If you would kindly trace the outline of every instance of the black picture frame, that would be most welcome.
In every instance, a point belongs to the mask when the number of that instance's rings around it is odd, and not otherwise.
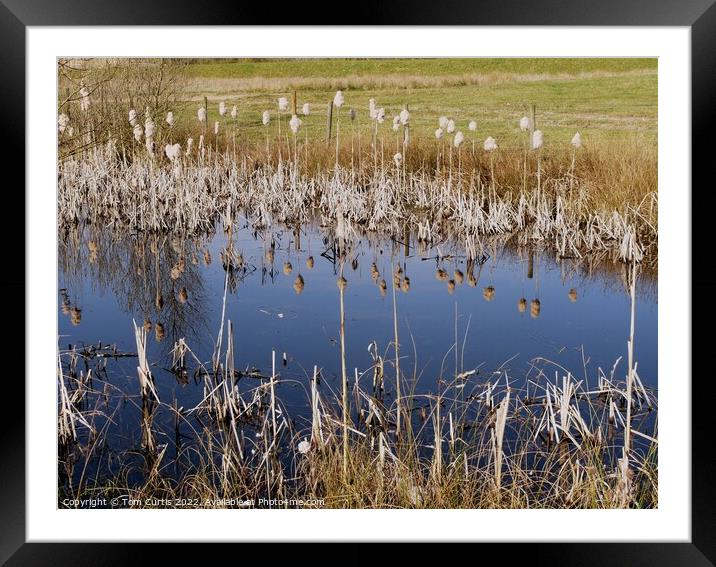
[[[703,189],[693,193],[689,187],[680,188],[686,198],[697,193],[701,215],[707,215],[713,192],[709,180],[716,129],[716,0],[569,0],[545,0],[529,3],[516,0],[486,1],[421,0],[388,4],[372,0],[356,8],[350,16],[338,17],[334,4],[311,3],[311,21],[296,14],[297,8],[209,1],[195,5],[183,0],[167,0],[110,2],[106,0],[0,0],[0,64],[4,138],[13,142],[4,144],[3,161],[8,164],[24,164],[25,140],[25,39],[27,26],[128,25],[178,25],[345,24],[347,17],[352,25],[446,25],[685,26],[691,29],[692,127],[692,185]],[[716,477],[716,460],[713,455],[711,408],[715,394],[708,371],[697,373],[695,365],[680,376],[667,376],[663,379],[690,380],[693,392],[691,411],[692,447],[691,543],[609,543],[513,544],[504,552],[509,561],[533,564],[604,565],[716,565],[716,501],[713,481]],[[0,450],[0,563],[11,565],[59,564],[86,565],[125,564],[145,557],[145,546],[120,544],[41,544],[25,542],[25,433],[24,404],[18,402],[19,415],[3,421]],[[713,298],[716,281],[705,269],[698,278],[692,273],[692,298]],[[18,267],[15,277],[1,279],[2,297],[26,298],[24,274]],[[693,232],[692,265],[709,254],[708,234],[700,238]],[[710,331],[693,331],[692,336],[692,355],[709,350]],[[184,546],[170,545],[161,551],[163,562],[173,562],[186,553]],[[24,265],[24,249],[16,245],[4,255],[12,266]],[[692,219],[692,227],[708,229],[710,219]],[[32,214],[33,203],[18,199],[26,214]],[[25,354],[32,341],[32,337],[26,337]],[[23,223],[24,215],[16,214],[17,221]],[[240,557],[248,558],[243,546]],[[13,234],[24,234],[24,226]],[[24,303],[16,302],[18,312]],[[702,310],[704,322],[709,313]],[[24,320],[19,312],[16,321]],[[23,195],[13,187],[16,196]]]

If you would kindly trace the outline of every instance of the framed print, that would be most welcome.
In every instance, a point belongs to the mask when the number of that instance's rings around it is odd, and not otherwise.
[[[710,298],[710,279],[692,280],[693,247],[708,241],[691,237],[691,186],[711,146],[715,8],[708,1],[650,9],[637,1],[603,6],[598,13],[577,2],[564,11],[511,6],[421,6],[344,26],[264,21],[244,7],[230,21],[208,6],[188,22],[189,5],[161,3],[134,12],[110,5],[3,1],[1,15],[9,164],[26,162],[26,280],[7,284],[7,297],[26,297],[24,419],[10,419],[3,433],[3,559],[9,566],[48,561],[124,563],[140,553],[141,542],[517,542],[525,560],[595,564],[618,557],[635,564],[714,562],[708,385],[691,369],[699,335],[690,333],[693,298]]]

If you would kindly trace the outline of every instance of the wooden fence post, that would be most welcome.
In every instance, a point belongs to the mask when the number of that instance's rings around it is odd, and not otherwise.
[[[529,125],[530,131],[529,148],[532,149],[534,131],[536,130],[536,104],[530,104]]]
[[[327,116],[327,124],[326,129],[327,131],[326,136],[326,140],[327,144],[331,144],[330,143],[332,132],[332,123],[333,105],[333,101],[331,100],[328,105]]]

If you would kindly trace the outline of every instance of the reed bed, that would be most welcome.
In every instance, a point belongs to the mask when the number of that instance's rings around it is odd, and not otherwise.
[[[227,222],[241,214],[249,217],[256,228],[265,228],[277,223],[304,224],[318,217],[322,224],[334,227],[337,233],[366,232],[401,235],[405,226],[417,227],[419,241],[430,243],[451,236],[458,238],[472,257],[479,255],[482,238],[497,235],[516,235],[522,244],[548,242],[561,257],[580,257],[594,251],[614,250],[623,261],[657,261],[657,193],[649,193],[637,204],[624,204],[620,208],[596,207],[588,185],[570,173],[557,178],[541,174],[538,187],[501,186],[494,167],[465,171],[459,168],[422,167],[409,171],[386,164],[378,155],[361,157],[362,166],[342,167],[339,162],[350,159],[343,155],[327,171],[305,173],[300,161],[284,161],[272,153],[260,161],[246,156],[234,159],[232,153],[212,154],[210,147],[201,154],[168,159],[128,158],[112,143],[60,162],[58,209],[60,227],[83,223],[120,226],[132,231],[203,233],[219,221]]]
[[[641,382],[635,367],[619,371],[619,361],[610,369],[580,378],[545,359],[536,359],[526,376],[512,377],[503,369],[485,373],[475,369],[438,375],[438,394],[419,394],[403,375],[404,392],[398,401],[395,383],[382,378],[395,371],[389,357],[373,344],[374,365],[353,372],[349,393],[332,391],[323,381],[318,367],[298,385],[305,390],[307,411],[293,415],[277,394],[284,380],[274,366],[270,375],[234,368],[233,325],[225,321],[212,361],[202,362],[183,339],[175,343],[171,372],[187,374],[203,385],[204,397],[192,408],[177,407],[175,400],[157,400],[141,386],[149,363],[140,349],[135,393],[125,392],[105,379],[92,378],[94,366],[102,376],[108,360],[124,355],[109,347],[60,352],[59,434],[60,438],[61,498],[86,496],[127,499],[135,506],[236,507],[239,500],[281,501],[280,507],[295,507],[300,502],[316,502],[328,507],[475,508],[569,508],[655,507],[657,503],[657,434],[654,418],[657,397]],[[106,430],[121,405],[131,405],[143,431],[141,446],[121,452],[98,449],[112,445]],[[401,410],[405,416],[399,433],[396,424]],[[78,360],[91,369],[77,373]]]

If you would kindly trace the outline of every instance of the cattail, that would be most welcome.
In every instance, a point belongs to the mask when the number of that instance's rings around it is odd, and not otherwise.
[[[70,316],[71,322],[73,326],[78,326],[81,322],[82,314],[81,316],[81,311],[80,309],[76,307],[72,307],[70,310]]]
[[[204,106],[198,108],[197,115],[199,121],[203,123],[206,121],[206,110]]]
[[[408,293],[410,289],[410,279],[406,276],[402,281],[402,283],[401,288],[404,293]]]
[[[302,123],[301,119],[296,115],[294,114],[289,122],[289,125],[294,135],[296,135],[298,132]]]
[[[237,120],[236,119],[238,115],[238,110],[236,105],[233,105],[230,115],[233,120]]]
[[[129,110],[128,119],[131,126],[135,126],[137,123],[137,114],[136,110],[132,109]]]
[[[378,123],[382,124],[384,122],[385,118],[385,109],[381,107],[382,108],[377,109],[376,119]]]
[[[280,97],[278,100],[278,108],[280,112],[283,112],[287,111],[289,103],[287,98],[285,97]]]
[[[158,322],[157,322],[155,326],[155,338],[157,342],[162,342],[165,338],[165,329],[162,323]]]
[[[145,132],[145,136],[148,138],[152,138],[155,134],[156,126],[154,122],[151,118],[148,118],[145,122],[145,126],[144,128]]]
[[[309,256],[306,261],[306,265],[308,269],[313,269],[314,265],[314,260],[313,256]]]
[[[170,112],[167,112],[166,119],[167,124],[171,127],[173,127],[174,123],[174,116],[172,111],[168,111]]]
[[[400,168],[400,166],[402,162],[402,154],[400,153],[396,153],[393,158],[394,160],[394,162],[397,168]]]
[[[570,301],[574,303],[575,302],[577,301],[577,289],[575,288],[571,288],[568,293],[568,297]]]
[[[484,147],[485,151],[489,151],[490,152],[494,151],[498,149],[497,143],[493,137],[488,137],[484,142]]]
[[[473,273],[468,273],[468,285],[473,288],[477,286],[477,280]]]
[[[215,136],[218,135],[219,131],[219,122],[217,121],[215,121],[214,126],[214,134]]]
[[[270,122],[270,112],[267,110],[265,110],[262,115],[262,122],[264,126],[268,126],[268,125]]]
[[[444,269],[440,268],[438,268],[436,272],[436,279],[440,281],[447,281],[449,277],[447,273]]]
[[[68,118],[70,117],[63,113],[59,115],[58,120],[58,130],[60,134],[64,133],[66,129],[70,119]]]
[[[387,290],[387,284],[385,280],[386,279],[381,279],[379,286],[380,293],[382,297],[385,297]]]
[[[454,132],[456,128],[455,123],[451,118],[447,123],[446,129],[448,133],[452,133]]]
[[[400,127],[400,117],[401,116],[397,115],[393,118],[392,127],[393,131],[398,131]]]
[[[532,142],[532,150],[536,150],[541,148],[543,144],[543,135],[542,131],[538,130],[533,131]]]
[[[456,283],[461,284],[464,282],[464,274],[458,269],[459,270],[455,270],[454,277]]]
[[[582,146],[582,140],[581,136],[579,132],[576,132],[571,141],[572,146],[576,148],[581,148]]]
[[[157,309],[157,310],[161,310],[163,308],[164,302],[163,295],[159,292],[158,291],[155,297],[155,305]]]
[[[145,318],[144,320],[143,327],[146,333],[147,331],[147,333],[151,332],[152,328],[152,324],[150,319],[149,318]]]
[[[210,265],[212,261],[212,257],[210,252],[208,249],[204,251],[204,263],[207,267],[208,266]]]
[[[471,121],[470,121],[468,125],[468,129],[473,132],[475,132],[477,129],[477,122],[473,120]]]
[[[154,152],[154,141],[152,137],[147,136],[145,139],[145,145],[148,152],[150,154],[153,156]]]
[[[338,90],[335,94],[333,104],[338,108],[340,108],[344,103],[344,96],[341,90]]]
[[[380,277],[380,273],[375,263],[376,262],[372,262],[370,270],[371,270],[371,277],[375,283],[378,279]]]
[[[304,278],[299,274],[296,278],[293,285],[294,290],[297,295],[301,294],[305,286]]]
[[[80,96],[80,107],[82,111],[87,111],[90,106],[90,101],[89,92],[85,86],[81,87],[79,92]]]
[[[455,289],[455,281],[451,279],[451,280],[448,281],[447,285],[447,289],[449,294],[453,294],[453,293]]]
[[[538,299],[534,299],[531,303],[530,313],[532,318],[536,318],[539,317],[541,309],[541,304],[539,300]]]
[[[219,113],[221,117],[225,116],[226,112],[226,105],[224,101],[221,101],[219,105]]]
[[[519,122],[519,126],[522,131],[527,131],[529,128],[530,122],[528,117],[526,116],[525,116],[521,118]]]
[[[409,111],[406,109],[404,109],[400,112],[399,117],[400,122],[402,125],[406,125],[409,123],[410,115]]]
[[[441,116],[438,121],[439,127],[439,128],[443,130],[447,129],[449,121],[447,117],[445,116]]]
[[[145,106],[145,110],[144,114],[145,118],[145,121],[150,119],[151,117],[151,110],[149,106]]]
[[[273,264],[274,260],[274,252],[272,248],[269,248],[266,253],[265,256],[266,261],[270,264]]]
[[[342,276],[340,276],[337,281],[337,286],[338,286],[340,290],[344,290],[346,288],[347,284],[347,280]]]
[[[188,299],[188,293],[185,287],[182,287],[179,292],[178,295],[178,299],[181,304],[185,304]]]
[[[352,106],[349,110],[349,118],[351,121],[352,122],[355,120],[356,116],[356,112],[354,108]]]
[[[302,114],[305,116],[309,116],[310,114],[310,104],[308,103],[304,103],[302,109]]]
[[[179,158],[181,154],[181,145],[177,143],[172,145],[168,143],[165,147],[165,153],[167,157],[171,162]]]
[[[439,128],[435,130],[435,138],[439,140],[442,138],[444,131],[442,128]]]
[[[183,259],[181,259],[171,268],[170,275],[171,279],[174,280],[178,279],[184,271],[185,267],[185,263]]]
[[[483,291],[483,296],[485,300],[489,302],[493,300],[495,295],[495,288],[492,286],[487,286]]]
[[[289,262],[285,262],[283,268],[283,273],[286,275],[290,275],[292,271],[292,264]]]
[[[376,100],[370,97],[369,102],[369,116],[371,120],[376,120],[377,116],[377,111]]]
[[[462,132],[460,131],[459,131],[455,134],[454,138],[453,143],[456,148],[457,148],[461,145],[464,140],[464,136]]]
[[[518,310],[520,313],[524,313],[526,309],[527,302],[526,298],[520,298],[518,302]]]
[[[188,156],[190,155],[192,150],[194,141],[191,137],[187,139],[187,146],[185,155]]]

